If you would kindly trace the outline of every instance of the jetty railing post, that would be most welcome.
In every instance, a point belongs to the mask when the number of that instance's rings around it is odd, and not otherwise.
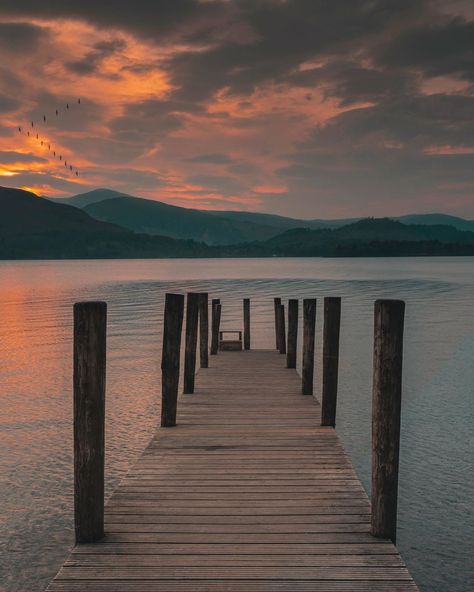
[[[341,297],[326,297],[324,300],[324,319],[323,342],[323,366],[322,389],[321,412],[321,425],[335,427],[338,383],[339,346],[341,308]]]
[[[104,537],[104,456],[105,434],[105,392],[106,370],[106,330],[107,306],[105,302],[82,302],[74,304],[74,370],[73,374],[74,396],[74,506],[76,543],[92,543]]]
[[[279,317],[278,308],[280,304],[281,306],[281,298],[274,298],[274,305],[275,327],[275,337],[276,349],[279,350],[280,348],[279,336],[280,336],[278,324],[279,322]]]
[[[187,293],[185,341],[185,356],[184,379],[184,384],[183,393],[190,394],[194,392],[196,360],[197,339],[198,335],[199,305],[199,299],[200,297],[198,293]]]
[[[299,303],[297,299],[290,299],[288,302],[288,333],[287,356],[287,368],[296,368],[297,352],[298,317],[298,311]]]
[[[303,346],[302,369],[302,394],[313,396],[314,371],[315,339],[316,311],[316,307],[317,303],[316,299],[303,299]]]
[[[278,306],[278,321],[277,325],[278,329],[278,336],[279,350],[280,354],[286,354],[286,340],[285,317],[285,309],[284,305],[280,304]]]
[[[200,293],[199,298],[199,330],[200,352],[200,368],[208,368],[209,342],[209,330],[208,297],[208,293]]]
[[[246,297],[243,301],[243,305],[244,327],[244,350],[250,350],[250,299]]]
[[[161,367],[162,371],[162,390],[161,423],[161,427],[172,427],[176,426],[177,402],[179,383],[180,361],[180,351],[183,319],[184,313],[184,296],[179,294],[166,294],[165,299],[162,357]]]
[[[210,355],[217,355],[218,350],[219,336],[219,324],[217,321],[217,306],[220,305],[220,299],[212,299],[211,310],[211,342]]]
[[[372,486],[371,503],[372,507],[371,530],[373,536],[391,539],[396,544],[398,484],[401,406],[402,378],[403,338],[405,302],[395,300],[377,300],[375,304],[374,319],[374,356],[373,379],[372,424]]]

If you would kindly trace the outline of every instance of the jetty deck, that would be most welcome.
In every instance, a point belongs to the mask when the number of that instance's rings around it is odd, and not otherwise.
[[[222,352],[212,358],[210,367],[197,373],[195,394],[179,396],[177,427],[159,429],[146,450],[109,500],[105,510],[106,537],[98,543],[77,545],[49,587],[49,592],[139,592],[166,591],[170,592],[371,591],[407,592],[418,590],[395,546],[387,540],[375,538],[370,534],[370,503],[333,427],[320,427],[320,406],[312,396],[301,396],[301,380],[295,370],[285,368],[285,358],[274,351],[254,351]]]

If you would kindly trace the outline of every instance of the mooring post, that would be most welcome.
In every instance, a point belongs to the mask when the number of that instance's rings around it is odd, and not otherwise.
[[[75,537],[77,543],[92,543],[104,537],[104,456],[105,434],[105,392],[106,370],[106,330],[107,306],[105,302],[79,302],[74,305],[74,366],[73,377],[74,399],[74,493]]]
[[[280,304],[278,306],[278,321],[277,325],[278,329],[278,336],[279,350],[280,354],[286,354],[286,340],[285,317],[285,309],[284,305]]]
[[[274,305],[275,327],[275,337],[276,349],[278,350],[280,349],[280,345],[279,338],[280,334],[278,325],[279,319],[278,307],[281,305],[281,298],[274,298]]]
[[[208,296],[208,293],[200,293],[199,298],[199,330],[200,352],[200,368],[208,368],[209,340]]]
[[[250,299],[246,297],[243,301],[243,305],[244,327],[244,350],[250,350]]]
[[[163,337],[162,358],[161,366],[162,372],[162,390],[161,423],[161,427],[172,427],[176,426],[177,402],[179,382],[180,362],[180,352],[182,329],[184,310],[184,296],[179,294],[166,294],[165,299],[165,303]]]
[[[374,355],[373,378],[372,423],[372,485],[371,504],[372,508],[371,531],[373,536],[391,539],[396,544],[398,484],[402,378],[403,338],[405,302],[397,300],[377,300],[375,304],[374,319]]]
[[[217,355],[218,350],[219,336],[219,327],[217,321],[217,307],[220,303],[220,299],[212,299],[211,308],[211,340],[210,355]]]
[[[196,354],[198,331],[199,305],[200,294],[196,293],[187,293],[185,341],[185,356],[184,379],[184,384],[183,393],[190,394],[194,392],[195,373],[196,361]]]
[[[299,303],[297,299],[289,299],[288,304],[288,333],[287,356],[287,368],[296,368],[297,350],[298,317],[298,309]]]
[[[315,339],[316,311],[316,307],[317,303],[316,299],[303,299],[303,347],[302,370],[302,394],[313,396],[314,369]]]
[[[216,343],[216,355],[219,348],[220,324],[221,318],[221,316],[222,306],[220,303],[216,305]]]
[[[326,297],[324,300],[324,319],[323,342],[323,366],[322,389],[321,412],[321,425],[335,427],[338,383],[339,347],[340,326],[341,310],[341,297]]]

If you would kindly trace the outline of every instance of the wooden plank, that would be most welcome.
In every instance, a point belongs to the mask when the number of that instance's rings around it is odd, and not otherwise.
[[[275,351],[252,350],[244,352],[224,352],[212,357],[212,366],[197,373],[193,397],[180,396],[177,425],[172,431],[159,429],[145,451],[108,502],[105,513],[105,536],[102,542],[77,546],[49,587],[49,592],[149,592],[159,590],[171,592],[260,592],[321,590],[331,592],[413,592],[417,589],[393,543],[370,535],[370,503],[333,427],[319,427],[320,407],[313,397],[301,396],[301,382],[295,370],[286,370],[283,358]]]

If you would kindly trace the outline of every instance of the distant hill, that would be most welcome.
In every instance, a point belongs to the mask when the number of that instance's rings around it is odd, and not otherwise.
[[[83,208],[91,204],[105,200],[126,196],[128,197],[126,194],[109,189],[100,188],[70,197],[62,198],[47,198],[54,203],[59,203],[73,206],[77,208]]]
[[[32,258],[36,259],[47,258],[167,257],[186,256],[202,256],[208,254],[208,247],[189,241],[176,241],[167,237],[153,237],[135,234],[118,226],[96,220],[80,209],[59,203],[55,203],[23,190],[0,187],[0,259]]]
[[[281,230],[271,226],[226,218],[200,210],[184,208],[146,199],[125,196],[111,198],[85,206],[84,210],[93,217],[99,220],[117,224],[134,231],[154,235],[163,235],[181,239],[191,239],[204,242],[210,245],[217,245],[232,244],[250,241],[263,240],[276,235]]]
[[[262,246],[274,255],[285,256],[376,256],[391,255],[474,254],[474,232],[458,230],[452,226],[444,225],[429,226],[425,225],[406,225],[388,218],[378,219],[367,218],[339,228],[315,230],[305,229],[295,229],[287,231],[265,242]]]
[[[474,231],[474,220],[468,220],[458,217],[450,215],[437,213],[431,214],[414,214],[402,216],[394,218],[404,224],[413,225],[411,224],[424,225],[448,225],[458,229],[459,230]]]
[[[474,255],[474,231],[461,230],[449,225],[406,224],[389,218],[379,219],[368,218],[337,228],[292,228],[264,240],[248,240],[253,235],[247,229],[256,225],[240,220],[229,220],[201,212],[130,197],[115,197],[91,204],[83,209],[51,201],[26,191],[0,187],[0,259],[93,258],[198,257],[345,256]],[[239,233],[244,237],[239,244],[209,246],[202,242],[144,233],[152,225],[154,232],[169,225],[176,229],[180,222],[183,226],[182,232],[199,231],[199,237],[210,233],[219,240],[226,240],[221,233],[225,232],[235,240]],[[88,214],[89,210],[105,218],[109,211],[114,213],[113,221],[130,219],[129,224],[142,230],[139,234],[112,222],[95,219]],[[254,232],[259,235],[266,226],[261,226]],[[145,226],[147,215],[151,221]]]

